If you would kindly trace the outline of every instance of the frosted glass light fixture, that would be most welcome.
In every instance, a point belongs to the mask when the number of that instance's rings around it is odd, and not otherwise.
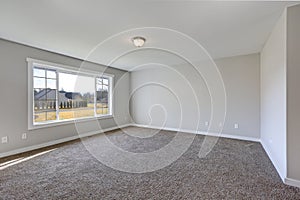
[[[137,47],[142,47],[144,44],[146,40],[144,37],[136,36],[138,37],[133,37],[132,40],[133,44]]]

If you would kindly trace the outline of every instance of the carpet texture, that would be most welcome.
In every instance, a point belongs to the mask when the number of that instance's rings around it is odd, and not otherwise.
[[[300,189],[284,185],[262,147],[259,143],[244,141],[220,138],[212,151],[204,158],[199,158],[198,154],[205,136],[197,135],[189,149],[177,160],[169,166],[157,171],[139,174],[128,173],[115,170],[106,166],[93,157],[86,149],[82,142],[78,140],[6,158],[0,159],[0,199],[8,200],[15,199],[281,199],[300,199]],[[83,139],[92,141],[107,136],[112,143],[127,151],[140,153],[154,151],[168,144],[175,136],[175,132],[161,131],[156,134],[152,134],[157,130],[129,127],[122,130],[111,131],[105,134],[101,134]]]

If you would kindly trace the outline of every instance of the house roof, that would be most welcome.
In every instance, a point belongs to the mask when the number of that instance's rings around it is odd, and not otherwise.
[[[45,99],[51,100],[55,100],[56,98],[56,90],[47,88],[40,91],[34,95],[35,100],[47,100]],[[78,99],[82,100],[81,94],[79,93],[67,92],[63,91],[59,91],[59,101],[62,102],[69,101],[67,100],[74,99]]]

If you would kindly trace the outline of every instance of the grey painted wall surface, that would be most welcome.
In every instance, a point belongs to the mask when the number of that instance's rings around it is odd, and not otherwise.
[[[76,135],[82,133],[99,130],[98,120],[81,123],[76,126],[74,124],[60,125],[59,126],[28,131],[27,121],[28,115],[27,107],[28,107],[27,97],[28,93],[27,80],[27,65],[26,58],[28,57],[60,64],[70,65],[68,66],[78,67],[82,64],[81,60],[76,59],[18,44],[2,40],[0,40],[0,89],[1,93],[0,108],[1,112],[0,119],[0,138],[4,136],[8,136],[9,143],[5,144],[0,144],[0,153],[6,152],[20,148],[26,147]],[[111,68],[107,68],[104,72],[116,75],[115,76],[114,111],[115,118],[103,119],[99,120],[102,129],[129,123],[129,110],[128,106],[129,90],[129,74],[124,71]],[[100,65],[89,63],[84,63],[84,68],[88,68],[96,71],[103,72],[105,68]],[[21,140],[21,133],[27,133],[27,140]]]
[[[145,69],[135,71],[131,73],[131,111],[134,121],[139,124],[157,126],[164,126],[170,128],[179,128],[191,130],[197,130],[197,102],[199,103],[200,113],[200,122],[198,130],[205,131],[209,128],[204,123],[210,120],[210,113],[211,104],[208,89],[204,80],[196,71],[187,65],[172,66],[171,69],[151,64]],[[223,133],[241,136],[256,138],[260,137],[260,54],[252,54],[250,55],[220,59],[216,61],[224,82],[227,95],[227,113]],[[234,129],[234,123],[239,123],[239,129]],[[213,126],[210,131],[214,131],[218,128]],[[182,121],[180,122],[182,116]]]
[[[299,102],[300,104],[300,88],[299,90],[300,82],[299,76],[300,74],[300,24],[300,5],[299,5],[288,8],[287,17],[287,145],[287,177],[293,179],[300,180],[300,159],[299,155],[300,151],[300,109]]]
[[[285,178],[286,174],[286,12],[284,12],[274,28],[261,53],[261,139],[273,162],[282,178]]]
[[[252,55],[239,56],[217,60],[215,60],[223,77],[225,85],[227,96],[227,117],[224,129],[225,133],[256,138],[260,138],[260,54],[250,54]],[[239,123],[239,129],[234,129],[234,123]]]

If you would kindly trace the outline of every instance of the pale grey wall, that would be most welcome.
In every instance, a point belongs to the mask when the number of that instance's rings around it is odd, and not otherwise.
[[[198,130],[204,131],[208,129],[204,122],[210,120],[210,98],[208,90],[203,78],[193,69],[187,65],[172,66],[171,69],[153,64],[144,69],[136,71],[131,73],[131,90],[132,94],[131,101],[131,113],[135,122],[139,124],[158,126],[162,125],[166,118],[165,127],[172,128],[179,128],[180,117],[183,117],[181,129],[195,130],[197,123],[197,102],[199,103],[200,111],[200,126]],[[260,54],[252,54],[250,55],[219,59],[216,62],[223,78],[227,95],[227,113],[223,133],[241,136],[256,138],[260,137]],[[239,129],[234,129],[234,123],[239,123]],[[165,113],[163,108],[164,106],[167,116],[165,119]],[[195,91],[196,99],[194,95],[193,90]],[[143,86],[147,83],[151,85]]]
[[[260,54],[250,54],[252,55],[239,56],[227,58],[216,60],[216,63],[222,75],[225,85],[227,96],[227,117],[224,129],[224,132],[227,133],[242,136],[246,136],[256,138],[260,138]],[[233,123],[239,123],[239,129],[234,129]]]
[[[26,58],[29,57],[46,61],[77,67],[81,65],[82,61],[72,58],[53,53],[14,43],[8,41],[0,40],[0,90],[1,94],[0,107],[1,112],[0,119],[0,138],[7,135],[9,138],[9,143],[5,144],[0,144],[0,153],[2,153],[21,148],[39,144],[71,136],[77,135],[77,131],[74,124],[62,125],[56,127],[40,129],[28,131],[27,122],[28,113],[27,109],[28,105],[27,98],[28,91],[27,82],[27,65]],[[107,119],[99,120],[102,128],[108,128],[129,123],[129,108],[128,104],[129,90],[129,74],[124,71],[111,68],[109,68],[104,72],[116,75],[115,78],[114,109],[115,119]],[[95,120],[90,122],[82,123],[77,126],[78,131],[81,133],[99,130],[98,124]],[[99,65],[85,62],[84,67],[99,71],[103,71],[105,68]],[[27,140],[21,140],[21,134],[25,132],[28,134]]]
[[[300,5],[299,5],[288,8],[287,17],[287,145],[287,177],[300,181],[300,159],[299,155],[300,151],[300,144],[299,146],[300,138],[300,108],[299,104],[300,100],[300,78],[299,80],[300,72]]]
[[[285,179],[286,173],[286,12],[284,12],[274,28],[261,53],[261,140],[264,146],[281,177]]]

